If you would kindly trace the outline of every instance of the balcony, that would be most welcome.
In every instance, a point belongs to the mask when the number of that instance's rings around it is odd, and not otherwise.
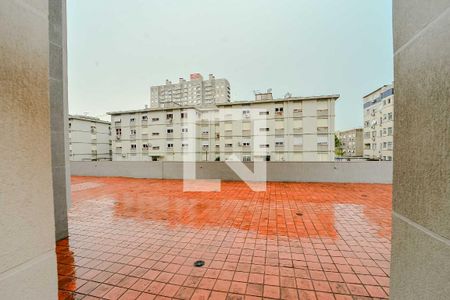
[[[317,133],[322,134],[327,134],[328,132],[328,127],[317,127]]]
[[[275,112],[275,117],[276,119],[280,119],[284,117],[284,116],[283,112]]]
[[[317,151],[323,152],[325,151],[329,151],[329,148],[328,143],[318,143],[317,146]]]
[[[284,128],[277,128],[279,129],[275,129],[275,135],[284,135]]]
[[[329,113],[328,109],[325,109],[321,110],[317,110],[317,118],[328,118]]]
[[[301,110],[294,110],[293,113],[293,117],[295,118],[299,118],[303,117],[303,111]]]
[[[293,147],[294,151],[302,151],[303,149],[303,145],[294,145]]]
[[[242,136],[251,136],[251,130],[242,130]]]
[[[303,134],[303,128],[294,128],[293,131],[294,134]]]
[[[224,132],[224,136],[227,137],[231,137],[233,133],[233,131],[231,130],[225,130]]]

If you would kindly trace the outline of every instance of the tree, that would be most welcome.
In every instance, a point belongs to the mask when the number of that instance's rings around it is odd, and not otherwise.
[[[343,156],[343,149],[342,144],[338,137],[337,136],[336,134],[335,137],[335,155],[341,157]]]

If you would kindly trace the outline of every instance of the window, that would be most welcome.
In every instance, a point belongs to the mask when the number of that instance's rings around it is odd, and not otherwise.
[[[159,118],[155,117],[156,118],[152,118],[152,122],[160,121],[159,120]]]
[[[393,120],[393,113],[391,112],[389,113],[388,114],[388,120]]]
[[[267,128],[260,128],[260,131],[263,132],[267,132],[271,129]]]
[[[188,144],[186,143],[182,143],[182,148],[187,148],[188,146]],[[168,147],[169,147],[169,146],[168,145]]]
[[[323,135],[319,135],[317,138],[317,143],[320,144],[324,145],[328,144],[328,137]]]
[[[182,133],[187,133],[188,132],[188,128],[182,128]]]
[[[152,150],[158,150],[161,148],[158,146],[154,146],[153,145]]]
[[[182,112],[181,115],[181,119],[183,119],[187,118],[187,112]]]
[[[136,150],[136,144],[131,144],[131,150]]]
[[[296,146],[301,146],[302,144],[302,137],[294,137],[293,141],[293,145]]]
[[[116,131],[116,135],[120,136],[121,134],[121,128],[117,128]]]
[[[260,114],[258,115],[269,115],[269,111],[262,111],[258,113]]]
[[[173,132],[173,129],[167,129],[167,133],[170,134],[174,133]]]
[[[143,144],[142,146],[143,150],[148,150],[149,148],[149,144]]]
[[[148,116],[144,115],[143,117],[142,115],[142,121],[147,121],[148,120]]]
[[[159,132],[154,132],[153,131],[152,136],[159,136]]]
[[[243,147],[250,147],[250,142],[244,142],[242,143]]]
[[[393,131],[392,127],[389,127],[388,130],[388,136],[392,136],[393,132]]]
[[[166,120],[167,118],[169,120],[170,118],[170,120],[173,119],[173,114],[169,113],[171,114],[167,114],[166,116]]]
[[[136,135],[136,129],[131,129],[130,131],[130,135]]]
[[[228,148],[232,147],[234,145],[232,144],[225,144],[225,147]]]
[[[284,142],[282,141],[277,141],[276,143],[275,141],[275,146],[278,146],[279,147],[284,145]]]
[[[283,115],[283,107],[277,107],[279,108],[275,108],[275,114],[278,115]]]
[[[249,155],[243,155],[242,159],[244,163],[245,162],[250,162],[251,160],[251,156]]]
[[[260,148],[268,148],[271,146],[268,144],[260,144]]]
[[[167,148],[173,148],[173,143],[168,143],[167,146]]]
[[[130,118],[130,123],[131,123],[135,122],[135,118]]]

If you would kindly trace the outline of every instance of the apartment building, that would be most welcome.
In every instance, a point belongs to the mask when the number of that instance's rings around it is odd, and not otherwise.
[[[340,131],[336,132],[336,135],[340,141],[344,157],[363,157],[364,142],[363,141],[363,128],[355,128],[350,130]]]
[[[192,106],[165,108],[147,108],[138,110],[111,112],[112,142],[113,160],[161,160],[170,161],[193,160],[199,161],[228,160],[255,161],[269,160],[274,161],[334,161],[334,135],[335,101],[340,97],[336,95],[309,97],[292,97],[281,99],[273,99],[271,94],[264,97],[257,95],[258,100],[223,103],[208,107]]]
[[[71,161],[88,161],[111,160],[111,144],[110,122],[104,121],[98,118],[87,116],[69,115],[69,157]]]
[[[365,158],[376,160],[393,160],[393,142],[394,120],[394,89],[393,85],[385,85],[363,97],[364,107],[364,147],[363,154]]]
[[[184,78],[180,78],[178,83],[173,83],[167,79],[165,85],[153,86],[150,89],[150,108],[167,108],[179,106],[212,106],[218,103],[225,103],[230,101],[231,94],[229,81],[225,79],[216,79],[213,74],[209,74],[208,79],[205,81],[200,73],[190,74],[190,80],[186,81]]]

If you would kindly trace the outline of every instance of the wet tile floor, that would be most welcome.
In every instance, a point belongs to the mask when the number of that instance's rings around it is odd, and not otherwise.
[[[374,184],[272,183],[268,183],[266,192],[254,192],[241,182],[223,182],[221,192],[183,192],[183,181],[100,177],[72,177],[72,207],[69,214],[70,237],[57,243],[59,299],[287,299],[372,299],[388,297],[391,223],[391,186]],[[193,266],[198,259],[206,263],[201,267]]]

